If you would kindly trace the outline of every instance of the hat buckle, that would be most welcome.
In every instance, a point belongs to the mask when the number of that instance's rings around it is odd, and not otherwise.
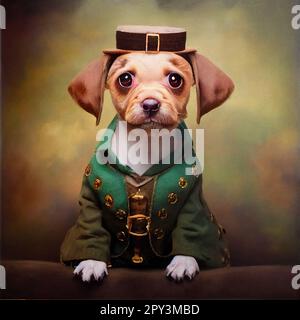
[[[150,53],[156,53],[160,51],[160,35],[157,33],[146,33],[146,41],[145,52]],[[149,50],[149,37],[156,38],[157,38],[157,45],[156,50]]]

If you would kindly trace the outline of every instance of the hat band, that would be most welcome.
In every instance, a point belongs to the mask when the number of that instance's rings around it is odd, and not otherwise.
[[[116,45],[117,49],[135,51],[145,51],[154,52],[165,51],[174,52],[181,51],[185,50],[186,36],[186,32],[168,33],[134,33],[130,32],[116,31]]]

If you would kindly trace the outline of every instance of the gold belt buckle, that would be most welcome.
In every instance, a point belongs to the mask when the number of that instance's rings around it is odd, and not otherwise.
[[[126,228],[128,229],[128,233],[134,236],[140,237],[145,236],[149,233],[150,225],[150,221],[151,221],[150,217],[143,214],[136,214],[134,215],[128,215],[127,220]],[[132,229],[134,229],[134,224],[139,222],[143,222],[145,221],[147,223],[145,227],[145,230],[142,230],[141,232],[134,230],[132,232]]]
[[[158,53],[160,50],[160,34],[156,33],[146,33],[146,39],[145,52],[150,53]],[[150,37],[157,38],[157,43],[156,50],[149,50],[149,39]]]

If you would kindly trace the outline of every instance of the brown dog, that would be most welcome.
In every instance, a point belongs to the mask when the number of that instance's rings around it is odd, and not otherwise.
[[[229,77],[203,56],[193,51],[177,53],[160,51],[155,53],[139,52],[122,52],[104,53],[102,57],[94,61],[73,80],[69,87],[69,92],[78,104],[87,111],[95,116],[98,124],[101,116],[105,87],[110,91],[112,99],[120,120],[126,121],[129,129],[142,128],[148,130],[154,128],[158,129],[165,128],[170,130],[177,127],[180,122],[187,116],[187,106],[191,87],[195,84],[197,92],[197,122],[199,123],[201,116],[223,103],[230,95],[234,87],[233,83]],[[199,270],[197,261],[192,256],[177,254],[166,269],[166,274],[176,280],[181,280],[185,276],[192,278]],[[89,281],[92,276],[96,279],[102,279],[107,272],[107,266],[106,261],[98,261],[87,256],[77,267],[74,272],[78,275],[81,271],[83,281]],[[128,163],[135,172],[139,172],[139,166]]]
[[[153,93],[157,95],[168,92],[169,103],[166,103],[163,110],[169,109],[172,113],[172,120],[168,117],[167,123],[170,120],[170,126],[174,127],[179,120],[186,117],[186,107],[188,100],[190,87],[195,83],[197,94],[197,123],[199,123],[201,116],[220,105],[228,99],[234,89],[234,85],[232,81],[228,76],[205,57],[197,53],[185,54],[181,55],[172,53],[160,53],[154,54],[134,53],[123,55],[112,55],[104,54],[101,58],[94,61],[87,66],[72,82],[69,87],[69,92],[77,103],[84,109],[95,116],[98,124],[101,117],[105,87],[111,90],[113,103],[120,115],[125,121],[127,117],[135,116],[131,107],[125,104],[130,101],[127,96],[134,97],[133,92],[141,91],[143,86],[146,90],[150,90],[150,84],[156,81],[155,85],[160,88],[159,93]],[[116,80],[116,74],[121,75],[121,71],[130,71],[135,70],[139,66],[139,76],[134,78],[136,79],[135,84],[127,88],[120,86],[116,83],[112,83],[112,79]],[[174,70],[183,78],[183,86],[179,88],[172,88],[166,80],[167,76],[166,72]],[[146,82],[137,88],[139,77],[143,76],[142,81]],[[136,120],[131,119],[134,126],[142,123],[135,123]],[[170,102],[176,100],[176,107]],[[131,108],[132,115],[128,114]],[[112,66],[111,63],[116,58]]]
[[[120,56],[116,59],[112,65],[108,74],[107,83],[107,87],[110,91],[113,103],[121,119],[124,120],[132,127],[149,128],[175,128],[181,120],[185,118],[187,114],[186,107],[189,97],[190,88],[194,82],[192,69],[189,63],[183,58],[173,53],[150,54],[146,55],[142,53],[131,53]],[[146,107],[149,101],[152,112],[145,112]]]

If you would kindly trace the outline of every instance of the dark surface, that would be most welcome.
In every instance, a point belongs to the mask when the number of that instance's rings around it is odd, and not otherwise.
[[[290,266],[265,266],[235,267],[203,271],[193,280],[180,283],[174,283],[165,277],[163,270],[138,270],[118,268],[109,270],[109,275],[102,284],[96,283],[84,283],[77,278],[73,277],[72,269],[61,264],[52,262],[30,261],[7,261],[2,264],[6,267],[7,279],[7,289],[1,291],[2,298],[7,299],[11,298],[32,299],[148,299],[230,299],[234,298],[243,299],[300,299],[300,291],[291,289],[291,281],[292,275]]]

